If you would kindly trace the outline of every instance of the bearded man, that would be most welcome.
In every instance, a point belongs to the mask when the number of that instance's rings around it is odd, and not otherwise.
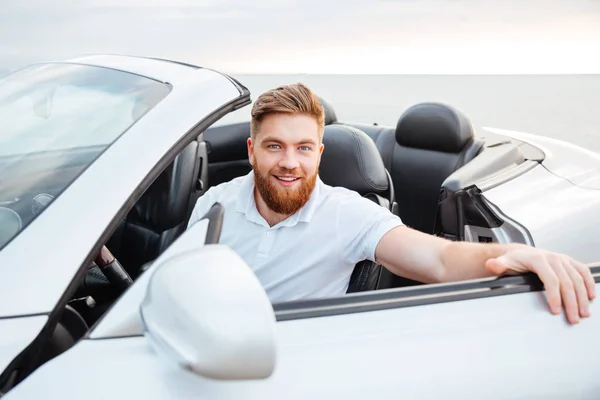
[[[304,84],[280,86],[261,94],[252,107],[251,133],[247,143],[252,170],[249,174],[211,188],[197,202],[191,216],[188,227],[198,220],[217,202],[224,206],[225,212],[220,242],[232,248],[247,262],[263,285],[272,302],[341,296],[346,293],[354,266],[365,258],[379,263],[395,274],[428,283],[465,280],[496,275],[530,272],[537,273],[545,286],[551,311],[557,315],[564,304],[569,321],[575,323],[582,317],[589,317],[589,300],[595,298],[595,284],[588,267],[568,257],[521,244],[505,244],[454,242],[417,231],[404,225],[400,218],[388,210],[350,190],[324,184],[317,175],[323,149],[324,111],[318,97]]]

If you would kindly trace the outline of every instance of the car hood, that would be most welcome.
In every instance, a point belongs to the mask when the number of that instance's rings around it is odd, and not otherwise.
[[[542,165],[549,171],[555,175],[567,180],[573,184],[580,187],[590,189],[600,189],[600,154],[568,142],[535,134],[490,127],[484,127],[485,130],[493,133],[502,135],[526,142],[540,149],[545,155]]]

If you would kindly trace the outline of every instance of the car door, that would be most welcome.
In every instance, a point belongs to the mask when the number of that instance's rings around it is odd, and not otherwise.
[[[278,383],[303,382],[293,390],[299,399],[314,396],[331,396],[356,399],[366,396],[377,398],[461,399],[501,398],[532,399],[597,398],[600,387],[594,373],[600,366],[594,347],[595,338],[600,331],[600,320],[593,316],[574,326],[568,323],[564,315],[556,316],[550,313],[539,281],[535,276],[522,276],[484,279],[470,282],[423,286],[348,296],[337,299],[274,305],[279,325]],[[600,276],[600,263],[593,267],[597,283]]]
[[[33,398],[44,392],[51,392],[62,398],[102,399],[117,396],[152,399],[201,398],[213,399],[328,398],[362,399],[369,397],[385,399],[410,398],[428,399],[451,398],[469,399],[492,398],[530,399],[597,399],[599,385],[595,376],[600,364],[594,348],[595,339],[600,331],[600,319],[592,317],[573,327],[563,317],[549,314],[540,281],[534,276],[526,275],[353,294],[338,298],[274,304],[276,348],[276,366],[271,376],[256,380],[218,380],[200,376],[155,353],[143,331],[138,312],[147,282],[142,276],[90,335],[71,350],[40,369],[8,395],[9,399]],[[165,254],[165,259],[198,244],[198,235],[192,230],[185,233]],[[597,282],[600,275],[600,263],[592,267]],[[105,384],[95,386],[96,376],[101,376]],[[201,231],[206,228],[200,223],[195,229]]]

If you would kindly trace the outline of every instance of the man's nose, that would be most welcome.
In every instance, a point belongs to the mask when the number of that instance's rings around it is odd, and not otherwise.
[[[288,149],[290,150],[285,151],[281,159],[280,160],[279,165],[281,168],[285,168],[291,170],[299,167],[299,163],[295,153],[293,149]]]

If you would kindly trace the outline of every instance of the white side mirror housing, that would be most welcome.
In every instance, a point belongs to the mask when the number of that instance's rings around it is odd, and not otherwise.
[[[224,245],[208,245],[167,259],[157,267],[150,279],[140,311],[146,334],[156,350],[190,371],[207,378],[220,379],[263,379],[269,377],[274,370],[276,353],[275,338],[275,318],[272,306],[265,291],[253,272],[234,251]]]

